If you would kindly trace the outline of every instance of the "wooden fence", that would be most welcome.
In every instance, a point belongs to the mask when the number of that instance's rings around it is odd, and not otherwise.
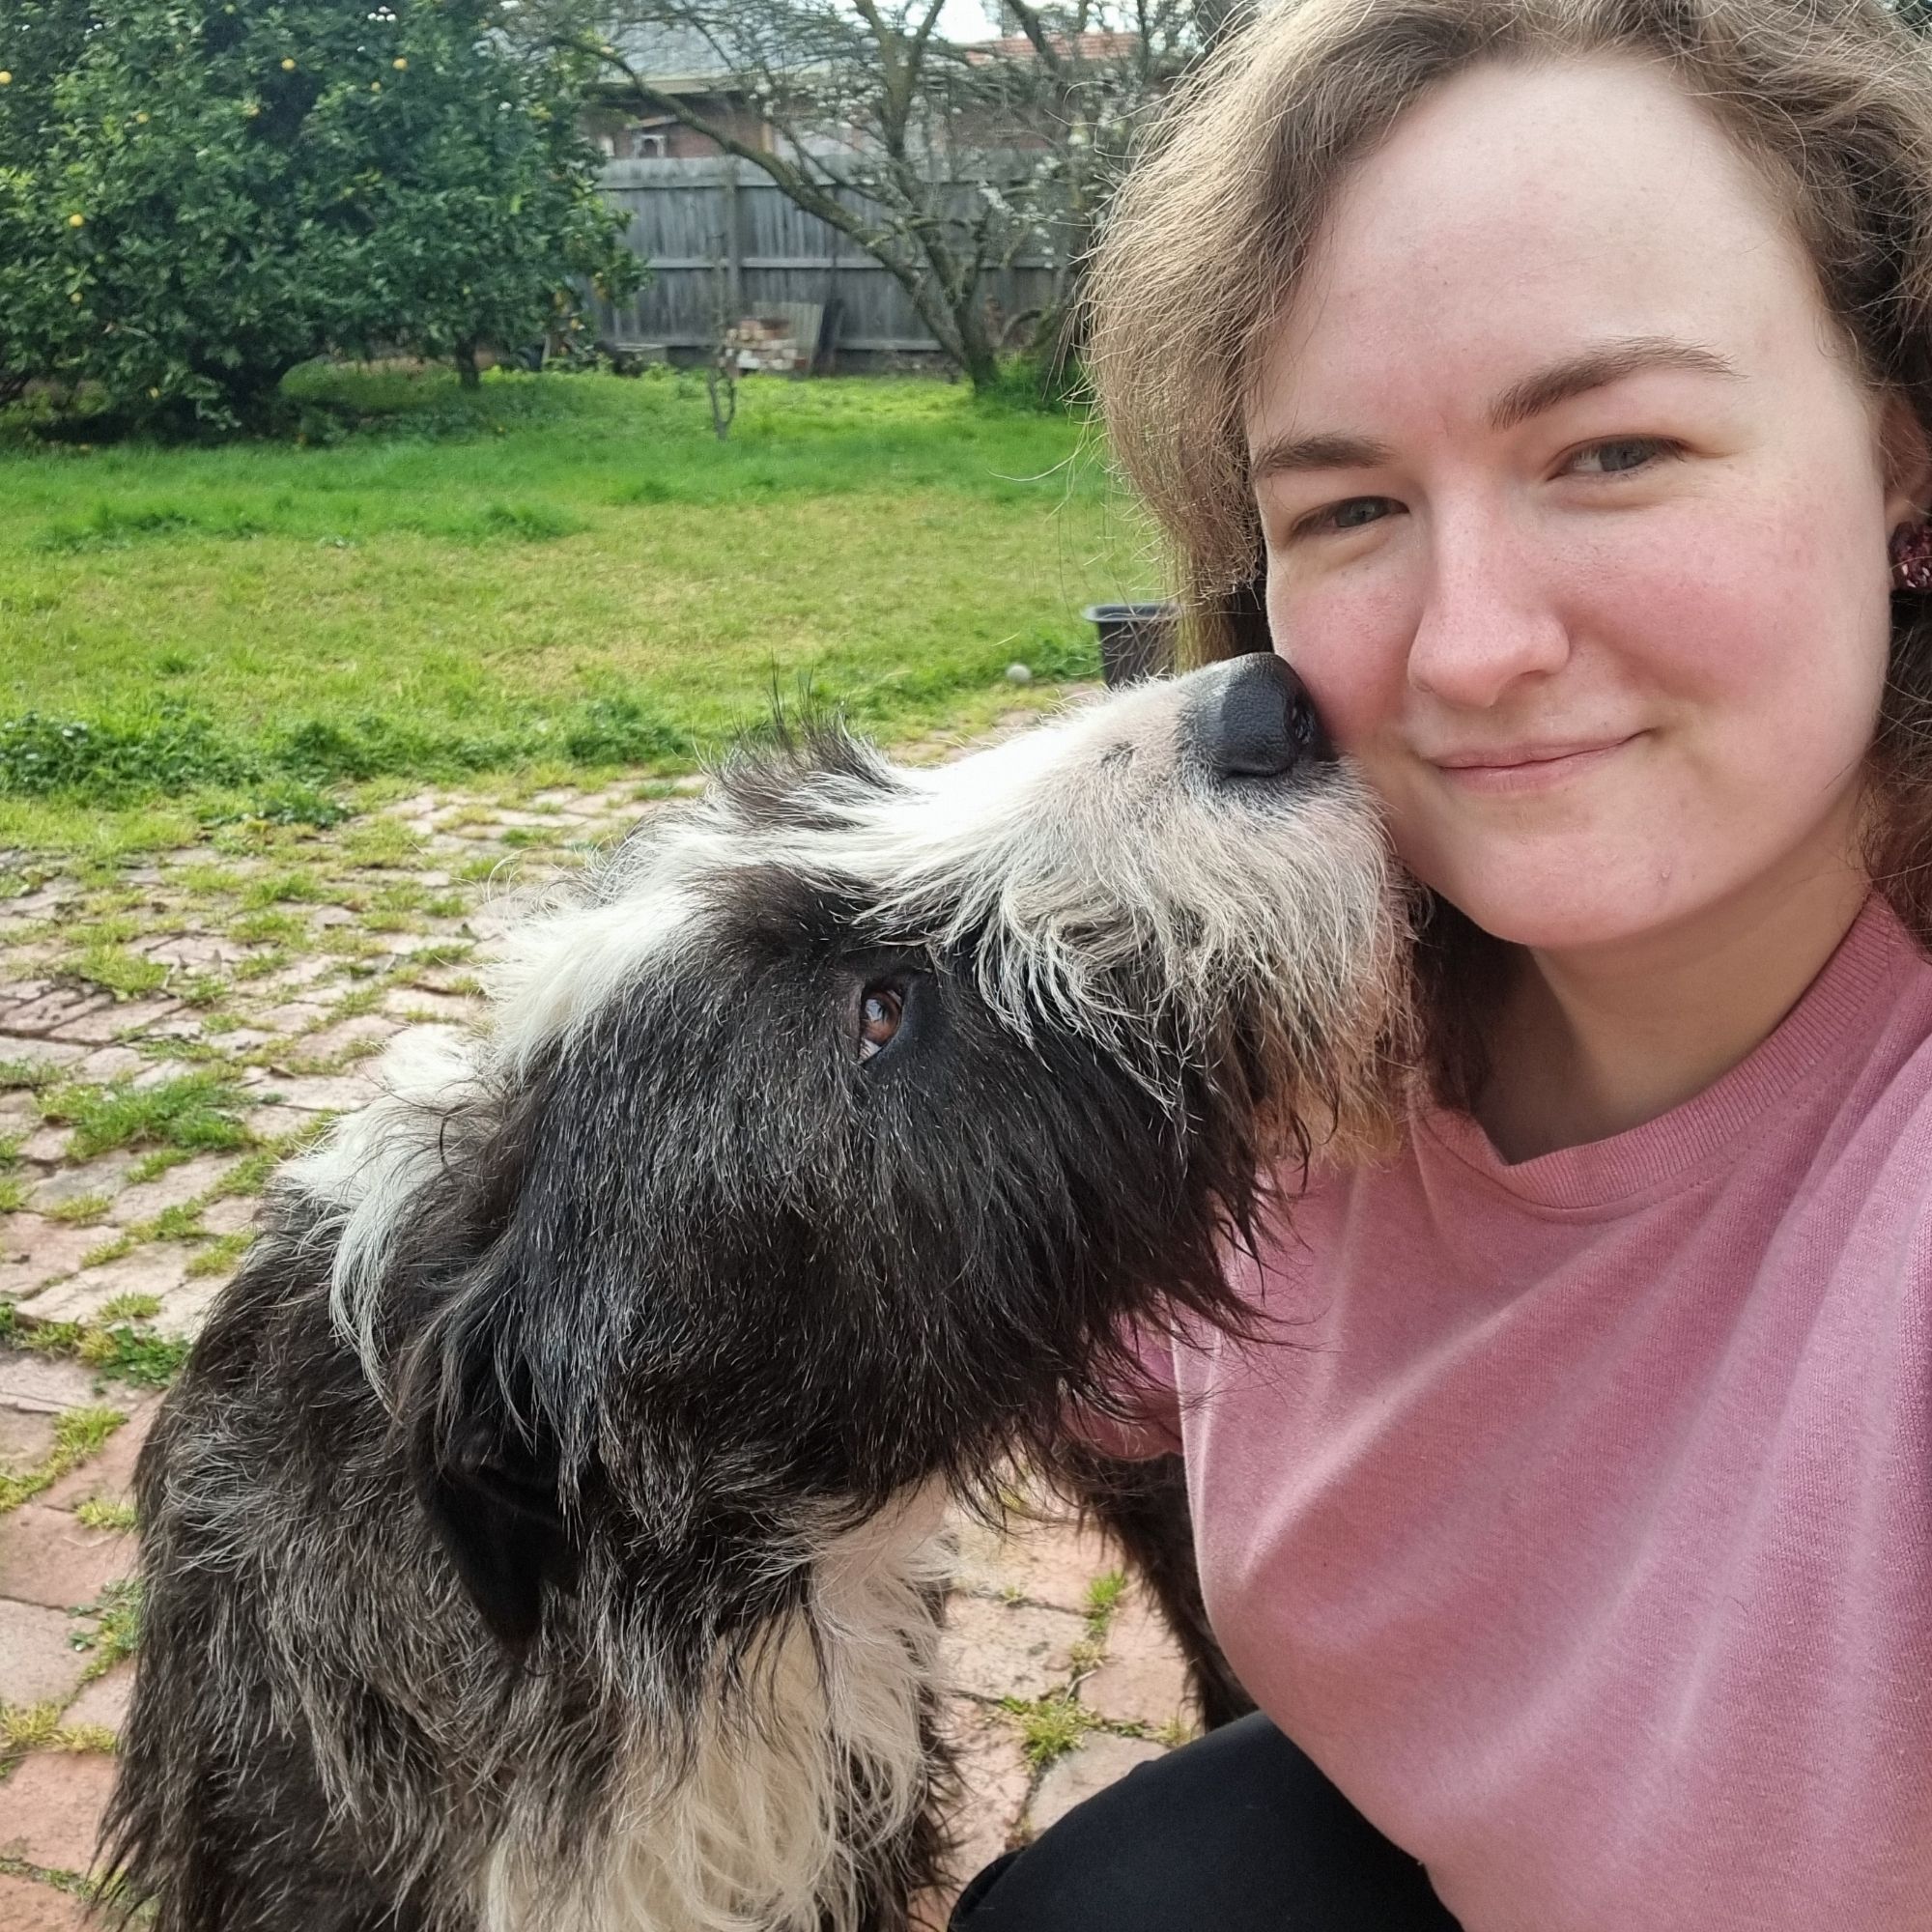
[[[850,361],[936,355],[939,349],[891,272],[835,229],[800,209],[752,164],[723,157],[609,161],[600,180],[604,193],[630,217],[626,244],[650,266],[650,281],[624,304],[593,303],[599,336],[623,344],[660,344],[682,359],[714,344],[720,306],[730,321],[801,304],[838,305],[834,351]],[[1053,289],[1052,268],[1043,258],[1024,257],[987,278],[986,291],[1000,314],[1010,318],[1045,305]],[[964,185],[955,190],[963,208],[977,191]],[[846,205],[863,208],[862,197],[846,192]]]

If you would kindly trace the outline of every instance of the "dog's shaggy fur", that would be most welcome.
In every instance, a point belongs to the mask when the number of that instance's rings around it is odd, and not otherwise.
[[[491,1031],[391,1059],[384,1096],[286,1173],[244,1269],[218,1303],[140,1462],[146,1623],[108,1847],[165,1932],[893,1932],[940,1861],[946,1761],[934,1725],[945,1505],[984,1492],[1005,1457],[1045,1451],[1069,1402],[1120,1403],[1122,1323],[1178,1310],[1229,1318],[1216,1246],[1250,1215],[1274,1157],[1375,1121],[1402,980],[1402,913],[1377,820],[1349,770],[1322,753],[1283,669],[1268,659],[1134,689],[950,767],[900,771],[836,732],[739,754],[698,803],[657,815],[522,929],[498,979]]]

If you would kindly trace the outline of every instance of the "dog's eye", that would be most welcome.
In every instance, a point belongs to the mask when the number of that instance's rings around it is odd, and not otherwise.
[[[902,1018],[904,1002],[902,990],[897,985],[883,983],[867,987],[861,995],[859,1013],[858,1059],[863,1062],[869,1059],[893,1040],[898,1031]]]

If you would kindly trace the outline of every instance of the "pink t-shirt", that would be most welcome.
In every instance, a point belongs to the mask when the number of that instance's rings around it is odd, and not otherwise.
[[[1246,1349],[1208,1336],[1150,1350],[1163,1389],[1139,1449],[1184,1445],[1208,1608],[1232,1662],[1257,1700],[1378,1829],[1420,1859],[1465,1932],[1918,1932],[1932,1928],[1932,970],[1875,898],[1797,1007],[1747,1061],[1699,1096],[1641,1128],[1509,1167],[1466,1117],[1425,1113],[1397,1160],[1315,1180],[1279,1235],[1236,1272],[1280,1344]]]

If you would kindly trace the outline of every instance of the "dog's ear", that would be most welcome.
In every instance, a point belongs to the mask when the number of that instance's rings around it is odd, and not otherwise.
[[[535,1440],[509,1416],[505,1404],[493,1392],[421,1451],[418,1465],[419,1492],[429,1519],[468,1592],[493,1634],[511,1651],[522,1653],[537,1635],[546,1587],[573,1594],[579,1581],[580,1558],[565,1522],[559,1495],[558,1458],[554,1444],[540,1434]]]

